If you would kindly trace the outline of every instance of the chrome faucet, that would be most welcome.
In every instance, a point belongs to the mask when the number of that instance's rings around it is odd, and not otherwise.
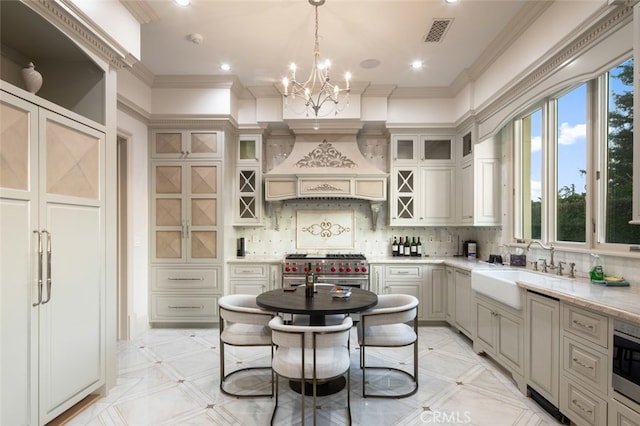
[[[527,246],[527,251],[529,251],[532,244],[536,244],[540,246],[541,248],[550,252],[550,261],[548,265],[545,265],[550,269],[555,269],[556,267],[554,261],[554,251],[555,249],[552,244],[549,244],[549,246],[546,246],[539,241],[537,240],[531,240]],[[546,269],[545,267],[545,271],[546,273]]]

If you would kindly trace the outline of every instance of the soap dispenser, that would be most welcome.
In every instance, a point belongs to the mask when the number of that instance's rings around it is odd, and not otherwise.
[[[592,267],[590,271],[590,277],[591,281],[604,281],[604,273],[602,265],[600,260],[600,256],[592,253],[591,255],[592,259]]]

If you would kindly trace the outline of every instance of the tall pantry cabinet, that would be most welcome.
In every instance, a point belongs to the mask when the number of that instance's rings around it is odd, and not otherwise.
[[[105,297],[106,244],[105,219],[105,132],[99,125],[47,102],[19,90],[3,85],[0,91],[0,402],[0,425],[45,424],[86,396],[105,384],[106,326]]]
[[[151,251],[150,322],[155,323],[184,323],[199,322],[210,323],[217,321],[217,301],[222,291],[222,258],[219,243],[221,239],[222,177],[223,132],[194,130],[165,130],[156,129],[151,132],[151,162],[150,166],[151,200]]]

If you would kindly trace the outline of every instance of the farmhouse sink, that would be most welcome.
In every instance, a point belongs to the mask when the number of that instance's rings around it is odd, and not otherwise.
[[[522,309],[522,295],[525,291],[515,283],[519,281],[535,284],[543,284],[558,280],[545,275],[525,270],[513,269],[473,269],[471,276],[471,286],[473,290],[488,297],[519,310]]]

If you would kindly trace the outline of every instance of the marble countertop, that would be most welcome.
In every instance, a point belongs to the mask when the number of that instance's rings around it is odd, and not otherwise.
[[[533,291],[603,313],[622,320],[640,323],[640,287],[632,284],[628,287],[610,287],[593,284],[586,278],[573,278],[559,277],[549,274],[550,277],[561,278],[547,281],[543,284],[536,284],[518,280],[517,285],[524,289]],[[384,256],[367,258],[370,265],[381,264],[440,264],[471,271],[477,268],[511,268],[507,266],[495,266],[482,261],[469,259],[462,257],[399,257]],[[251,255],[244,257],[239,257],[228,259],[228,263],[282,263],[283,256],[267,256]]]
[[[553,297],[606,314],[619,319],[640,323],[640,288],[632,284],[628,287],[609,287],[591,283],[588,279],[582,278],[575,279],[565,279],[551,280],[543,285],[538,285],[522,281],[517,282],[519,287]]]

